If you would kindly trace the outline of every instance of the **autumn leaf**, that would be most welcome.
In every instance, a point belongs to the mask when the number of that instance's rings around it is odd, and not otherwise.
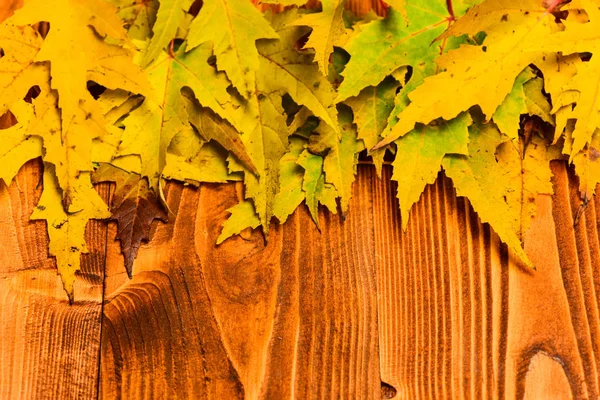
[[[166,212],[156,195],[149,187],[146,179],[135,173],[131,173],[115,167],[109,164],[103,164],[91,175],[94,183],[110,181],[116,183],[116,188],[110,209],[112,215],[110,219],[116,221],[118,226],[117,235],[125,261],[125,267],[130,279],[132,275],[132,267],[142,241],[148,241],[150,237],[150,230],[153,220],[167,221],[168,217]]]
[[[258,39],[275,39],[279,36],[255,7],[248,0],[205,0],[199,14],[192,22],[187,39],[187,52],[204,43],[212,43],[218,69],[225,72],[235,88],[239,91],[242,96],[247,98],[255,88],[255,79],[254,74],[259,70],[258,51],[255,44]]]
[[[571,103],[577,103],[569,114],[568,118],[576,120],[575,129],[572,134],[573,142],[571,153],[571,161],[592,139],[593,134],[600,126],[600,11],[596,2],[589,0],[576,0],[567,7],[572,10],[584,10],[590,21],[585,23],[565,22],[567,29],[549,36],[546,40],[535,43],[527,44],[526,47],[540,51],[551,52],[560,52],[564,55],[589,52],[593,54],[590,60],[577,66],[577,72],[566,85],[561,88],[565,92],[573,92],[576,96]]]
[[[194,0],[161,0],[152,29],[153,34],[151,38],[150,42],[144,52],[143,58],[141,61],[141,66],[146,67],[159,56],[175,37],[178,28],[182,23],[188,10],[192,4]]]
[[[242,140],[258,171],[258,177],[250,173],[245,174],[245,197],[252,200],[265,234],[268,238],[269,225],[273,214],[274,201],[280,187],[278,166],[281,159],[289,148],[288,136],[291,132],[287,125],[282,104],[283,97],[288,94],[298,105],[303,105],[316,116],[322,119],[337,138],[339,134],[337,119],[337,111],[333,103],[334,95],[333,88],[319,72],[317,65],[313,63],[313,54],[298,51],[292,46],[306,33],[306,29],[292,24],[297,18],[297,11],[290,11],[270,16],[270,20],[280,39],[276,40],[260,40],[256,43],[259,53],[259,69],[255,74],[256,89],[247,100],[241,99],[233,112],[237,117],[234,124],[242,134]],[[232,171],[242,172],[244,167],[233,165]]]
[[[324,76],[327,76],[330,62],[329,63],[330,56],[334,49],[334,46],[339,46],[342,39],[346,34],[346,30],[342,14],[344,10],[345,0],[322,0],[322,12],[304,15],[296,24],[311,27],[312,31],[307,42],[304,46],[306,48],[313,48],[315,51],[315,59],[319,66],[319,69]]]
[[[197,130],[204,140],[209,141],[213,140],[235,155],[240,162],[252,173],[257,174],[258,172],[241,139],[240,133],[235,130],[229,123],[218,116],[211,109],[200,107],[194,100],[187,100],[185,105],[189,120],[192,126]]]
[[[433,126],[423,125],[396,141],[397,150],[395,159],[393,163],[393,172],[392,179],[398,182],[397,196],[400,204],[402,227],[405,231],[408,226],[409,212],[414,204],[418,201],[427,184],[433,184],[441,168],[442,160],[446,154],[452,154],[468,156],[469,152],[468,148],[469,136],[468,128],[472,121],[467,112],[461,114],[456,118],[448,122],[442,121]]]
[[[181,48],[172,56],[164,52],[146,69],[152,89],[142,104],[123,120],[125,128],[123,139],[114,156],[139,155],[142,164],[141,171],[142,175],[148,177],[151,188],[158,194],[160,178],[166,162],[166,151],[173,137],[183,130],[192,129],[189,124],[184,101],[181,91],[184,86],[190,88],[200,103],[222,116],[229,115],[223,106],[230,98],[227,89],[228,83],[223,74],[218,72],[206,62],[212,50],[207,46],[200,46],[185,54]]]
[[[422,82],[425,77],[435,73],[436,67],[434,60],[439,54],[464,42],[455,40],[431,43],[439,37],[454,19],[447,7],[447,2],[442,0],[425,0],[425,1],[406,3],[405,14],[395,9],[390,9],[386,18],[382,20],[376,20],[359,27],[359,31],[350,39],[344,49],[350,53],[351,57],[343,73],[344,80],[338,89],[338,102],[357,95],[361,90],[369,86],[377,86],[384,78],[403,66],[410,66],[412,70],[412,84],[405,89],[409,91]],[[458,16],[464,12],[465,6],[453,10]]]
[[[463,45],[437,58],[436,62],[443,71],[425,79],[422,84],[408,94],[410,102],[399,116],[399,121],[391,130],[388,136],[376,146],[373,150],[384,146],[411,131],[417,123],[428,123],[440,117],[449,120],[477,104],[489,119],[512,89],[516,78],[529,64],[542,57],[543,51],[523,50],[520,46],[524,41],[531,42],[543,41],[555,28],[554,16],[550,13],[536,0],[523,1],[515,8],[510,0],[487,1],[472,8],[443,34],[442,40],[455,35],[469,34],[474,35],[485,29],[487,35],[482,45]]]
[[[207,142],[200,137],[194,130],[186,129],[179,132],[172,140],[169,146],[166,158],[166,165],[163,171],[163,177],[166,179],[173,179],[197,186],[202,182],[211,182],[224,183],[230,181],[239,181],[243,179],[242,173],[230,173],[227,164],[227,152],[221,145],[216,142]]]
[[[61,112],[63,130],[67,131],[79,105],[79,101],[90,95],[87,91],[87,81],[91,80],[111,89],[121,88],[135,93],[143,93],[147,85],[144,73],[132,63],[132,52],[117,45],[110,44],[103,39],[107,37],[123,41],[127,40],[127,34],[122,26],[122,22],[115,12],[115,8],[109,4],[102,1],[88,0],[59,0],[51,2],[43,0],[30,0],[10,18],[4,23],[20,26],[34,24],[43,20],[50,22],[51,28],[35,58],[36,62],[50,61],[51,83],[53,89],[57,90]]]
[[[293,9],[282,13],[271,15],[269,19],[280,38],[279,40],[258,40],[260,74],[263,78],[259,89],[265,93],[276,93],[281,96],[287,94],[299,105],[303,105],[315,115],[327,124],[335,131],[339,133],[337,111],[334,103],[335,92],[325,75],[320,73],[318,67],[314,62],[314,54],[306,51],[298,51],[293,47],[307,33],[306,28],[298,27],[294,25],[298,17],[297,11]]]
[[[493,115],[493,119],[500,131],[513,140],[517,139],[520,126],[520,119],[522,114],[535,115],[540,117],[549,124],[554,124],[553,118],[550,114],[551,110],[551,106],[546,98],[542,95],[543,83],[542,79],[537,77],[534,71],[530,68],[527,68],[517,76],[512,90],[498,107]]]
[[[128,31],[129,36],[134,39],[141,40],[146,40],[150,36],[157,17],[157,13],[159,6],[159,0],[110,0],[110,2],[118,8],[118,15],[125,23],[125,27]],[[158,38],[153,40],[158,40]]]
[[[2,167],[0,170],[0,178],[8,186],[23,164],[30,160],[42,156],[42,142],[40,137],[30,135],[27,130],[30,122],[33,118],[33,107],[29,104],[23,101],[19,101],[9,108],[11,112],[16,119],[16,124],[4,129],[0,129],[0,142],[2,145],[0,148],[0,164]]]
[[[341,207],[342,213],[345,213],[348,209],[350,199],[352,195],[352,184],[355,180],[356,168],[356,164],[358,160],[358,153],[364,149],[364,144],[358,139],[355,127],[351,124],[352,118],[349,110],[344,110],[340,115],[340,124],[342,127],[342,136],[340,140],[334,130],[326,125],[320,125],[315,134],[309,138],[308,150],[312,153],[324,157],[323,166],[323,170],[325,174],[325,182],[333,184],[338,192],[341,199]]]
[[[457,195],[467,197],[480,218],[482,222],[490,224],[503,242],[507,244],[511,251],[528,266],[533,266],[524,251],[514,225],[513,213],[509,206],[504,199],[510,191],[510,179],[496,161],[496,150],[499,145],[509,140],[499,132],[493,123],[484,124],[479,118],[469,127],[469,155],[446,155],[442,161],[442,165],[447,176],[451,178],[456,189]]]
[[[52,163],[62,194],[62,202],[66,212],[72,213],[80,211],[76,204],[83,204],[74,198],[78,192],[77,188],[80,184],[80,175],[84,172],[89,172],[93,169],[91,156],[93,139],[104,134],[106,123],[99,109],[94,102],[90,94],[86,92],[86,101],[82,100],[79,107],[73,110],[75,112],[73,120],[65,131],[56,93],[47,86],[42,85],[40,95],[33,101],[35,117],[31,121],[26,128],[29,133],[41,137],[44,151],[43,156],[44,161]]]
[[[394,100],[399,84],[396,80],[390,77],[383,81],[375,87],[371,86],[362,90],[358,96],[347,99],[344,103],[352,108],[354,116],[354,122],[357,126],[358,138],[362,140],[367,148],[371,148],[381,140],[381,135],[387,125],[387,121],[395,105]],[[371,154],[376,170],[378,176],[381,177],[381,173],[385,151],[384,149],[379,149]]]
[[[231,215],[224,223],[221,233],[217,239],[216,244],[220,244],[228,238],[240,233],[243,230],[249,227],[253,229],[257,228],[261,223],[260,218],[256,215],[253,204],[251,201],[246,200],[227,210]]]
[[[560,151],[555,147],[550,148],[544,139],[535,133],[528,144],[522,149],[518,148],[518,143],[510,142],[504,142],[497,149],[496,154],[499,166],[505,170],[508,191],[506,195],[506,201],[511,209],[514,229],[521,242],[529,228],[532,218],[536,212],[536,199],[539,194],[553,195],[553,189],[551,181],[552,175],[549,165],[551,160],[560,158]]]
[[[306,139],[294,136],[290,138],[289,151],[281,158],[279,166],[280,175],[279,179],[280,185],[278,192],[274,200],[273,213],[280,223],[284,223],[305,198],[305,194],[303,191],[303,181],[304,171],[298,164],[299,157],[306,145]]]
[[[31,87],[38,83],[49,80],[49,69],[47,65],[35,62],[36,57],[42,45],[42,39],[38,32],[29,26],[18,27],[5,23],[0,26],[0,45],[3,55],[0,59],[0,114],[4,114],[11,105],[23,99]]]
[[[70,302],[74,300],[73,286],[75,281],[75,274],[81,267],[81,255],[88,252],[85,240],[85,228],[89,219],[104,219],[111,216],[106,205],[92,186],[89,172],[82,173],[78,176],[73,188],[75,194],[73,207],[81,211],[73,213],[66,213],[61,204],[61,191],[55,176],[52,164],[45,163],[43,181],[44,187],[41,197],[31,216],[31,220],[46,220],[50,240],[49,249],[50,254],[56,258],[57,267]]]
[[[336,204],[337,192],[332,184],[325,184],[325,177],[323,171],[323,157],[313,154],[305,149],[298,158],[297,164],[304,168],[304,173],[302,183],[302,189],[305,193],[305,201],[313,220],[320,230],[318,214],[318,208],[319,204],[325,205],[333,214],[337,213],[337,202]]]

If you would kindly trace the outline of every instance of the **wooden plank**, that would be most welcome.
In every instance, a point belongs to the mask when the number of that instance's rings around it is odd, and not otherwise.
[[[318,232],[305,209],[298,210],[283,227],[273,226],[266,246],[261,233],[255,232],[246,238],[236,237],[215,248],[221,224],[229,214],[225,211],[237,202],[235,188],[231,185],[204,185],[197,190],[170,183],[167,197],[170,208],[178,213],[175,221],[157,228],[151,243],[140,250],[131,282],[126,278],[118,248],[109,246],[102,340],[101,383],[102,397],[143,398],[183,397],[188,398],[322,398],[379,398],[380,386],[378,358],[377,311],[372,215],[371,169],[359,175],[348,219],[344,223],[335,215],[321,215],[322,234]]]
[[[100,322],[102,303],[102,288],[107,225],[96,221],[90,222],[86,231],[86,239],[90,253],[83,256],[81,270],[77,275],[75,285],[75,304],[70,305],[57,272],[54,258],[48,256],[48,240],[45,221],[29,221],[29,217],[41,194],[42,167],[38,159],[25,164],[9,188],[0,181],[0,399],[72,398],[94,398],[97,394],[100,339]],[[108,197],[108,185],[100,188],[104,198]]]
[[[537,214],[525,239],[525,250],[537,267],[536,271],[527,270],[509,258],[508,251],[486,224],[482,225],[466,199],[456,199],[451,182],[442,176],[428,188],[411,213],[411,220],[406,234],[401,233],[394,186],[389,180],[391,171],[386,169],[383,180],[374,182],[375,202],[374,206],[378,279],[381,377],[389,386],[390,398],[598,398],[599,322],[598,302],[600,291],[598,222],[599,200],[595,197],[574,227],[574,221],[580,206],[576,178],[561,162],[552,163],[555,196],[540,196],[537,200]]]

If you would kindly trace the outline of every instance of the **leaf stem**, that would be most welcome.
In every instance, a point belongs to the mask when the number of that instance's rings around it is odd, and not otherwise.
[[[447,8],[448,12],[450,16],[447,20],[451,23],[455,21],[456,19],[453,8],[452,1],[453,0],[446,0]]]

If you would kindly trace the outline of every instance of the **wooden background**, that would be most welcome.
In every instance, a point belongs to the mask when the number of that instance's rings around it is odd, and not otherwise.
[[[230,239],[218,247],[213,246],[228,209],[237,202],[235,185],[204,185],[199,189],[169,183],[166,198],[178,217],[168,224],[156,225],[152,241],[140,250],[131,281],[126,276],[113,223],[90,222],[87,232],[90,254],[85,256],[75,289],[76,304],[69,306],[52,258],[48,256],[45,222],[27,219],[41,193],[41,164],[37,159],[24,166],[11,186],[0,185],[0,399],[179,398],[247,399],[330,398],[358,399],[517,398],[537,399],[596,398],[600,395],[600,291],[599,200],[595,197],[574,227],[579,205],[576,177],[561,163],[552,164],[555,195],[537,198],[538,214],[526,239],[526,251],[538,268],[534,273],[513,263],[507,251],[487,225],[482,225],[466,200],[456,197],[451,181],[442,176],[425,193],[413,211],[408,233],[401,234],[399,213],[389,168],[378,181],[371,166],[360,166],[349,215],[343,223],[339,216],[322,213],[320,234],[303,205],[283,227],[274,227],[267,247],[260,233]],[[106,200],[110,199],[110,185],[98,187]]]

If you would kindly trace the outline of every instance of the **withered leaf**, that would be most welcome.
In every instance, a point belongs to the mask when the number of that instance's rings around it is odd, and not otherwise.
[[[94,183],[110,181],[116,183],[116,188],[110,209],[112,215],[110,219],[116,221],[118,225],[117,238],[120,243],[125,262],[125,267],[130,278],[132,277],[132,267],[142,241],[149,241],[151,223],[156,219],[164,222],[168,221],[168,216],[160,201],[149,187],[147,179],[135,173],[128,172],[107,163],[102,163],[94,173],[92,179]]]

